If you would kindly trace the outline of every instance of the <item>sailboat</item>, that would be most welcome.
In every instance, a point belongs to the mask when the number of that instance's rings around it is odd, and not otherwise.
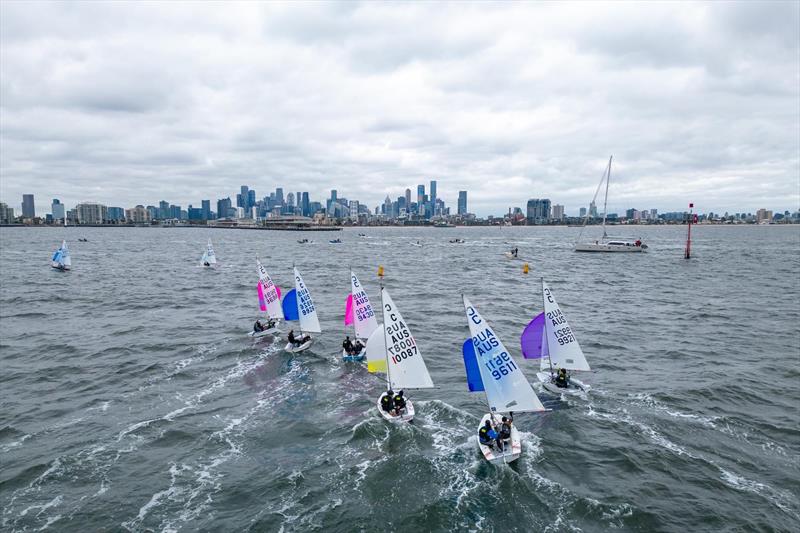
[[[351,293],[347,298],[345,306],[345,327],[352,324],[354,332],[354,341],[361,340],[365,342],[378,327],[376,316],[369,299],[365,290],[361,285],[357,277],[351,270],[350,274],[351,278]],[[352,362],[359,361],[363,361],[365,357],[364,348],[359,353],[351,355],[343,348],[342,353],[342,360]]]
[[[212,246],[211,240],[209,237],[208,241],[207,248],[202,257],[201,262],[201,266],[212,267],[217,264],[216,256]]]
[[[260,309],[262,312],[266,312],[269,320],[273,325],[260,331],[253,330],[248,334],[252,337],[261,337],[269,335],[274,335],[280,331],[279,322],[283,317],[283,313],[280,298],[281,293],[280,288],[274,284],[266,270],[257,256],[257,270],[259,277],[259,281],[257,287],[257,291]]]
[[[381,287],[381,297],[383,325],[378,325],[367,340],[366,354],[369,372],[387,373],[387,383],[389,390],[397,391],[411,389],[433,388],[434,385],[417,344],[405,321],[385,288]],[[403,413],[392,415],[381,408],[381,400],[388,394],[387,390],[381,394],[377,401],[378,410],[383,418],[393,422],[412,421],[415,414],[414,406],[410,399],[406,398],[406,407]]]
[[[570,376],[570,372],[591,370],[579,344],[564,315],[547,285],[542,278],[542,291],[544,310],[530,322],[521,335],[521,344],[523,356],[527,359],[540,359],[540,371],[536,374],[545,389],[555,394],[576,394],[589,391],[590,387],[581,381]],[[556,372],[562,368],[568,372],[567,387],[559,387],[556,383]]]
[[[477,430],[484,426],[487,420],[491,420],[493,425],[499,423],[501,413],[522,412],[542,412],[546,410],[522,372],[499,338],[466,297],[462,296],[471,337],[464,342],[462,350],[469,390],[473,392],[483,391],[490,411],[483,416]],[[478,442],[479,449],[486,460],[495,464],[512,462],[520,457],[522,451],[520,434],[512,423],[510,442],[501,451]]]
[[[54,253],[51,260],[52,261],[51,266],[55,269],[65,271],[71,269],[71,257],[65,240],[62,240],[62,244]]]
[[[294,269],[295,288],[287,292],[283,299],[282,308],[285,320],[299,320],[300,326],[300,333],[299,338],[307,339],[299,345],[295,345],[290,340],[285,347],[285,350],[292,353],[296,353],[301,352],[309,348],[314,339],[309,335],[303,336],[303,333],[321,333],[321,329],[314,304],[309,291],[296,267]]]
[[[603,216],[602,224],[603,232],[602,238],[591,242],[579,242],[588,221],[592,213],[588,212],[586,216],[581,230],[576,240],[575,251],[578,252],[643,252],[649,247],[641,242],[641,238],[634,241],[629,239],[611,238],[607,235],[606,229],[607,207],[608,192],[611,170],[611,165],[613,156],[611,156],[594,196],[592,202],[594,202],[604,181],[606,185],[605,192]]]

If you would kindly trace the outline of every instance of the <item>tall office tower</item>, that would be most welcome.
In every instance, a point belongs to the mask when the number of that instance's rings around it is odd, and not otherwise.
[[[337,190],[332,188],[330,198],[332,201],[336,201],[337,199]]]
[[[598,214],[596,205],[594,201],[593,200],[590,204],[589,211],[591,217],[593,218],[597,218]]]
[[[411,204],[411,190],[407,188],[405,191],[405,202],[407,210],[410,206]]]
[[[283,189],[281,188],[276,188],[275,195],[275,205],[282,205],[284,204],[284,200]]]
[[[424,199],[425,193],[425,186],[421,184],[417,186],[417,205],[421,204],[426,200]]]
[[[459,215],[466,215],[468,211],[467,210],[467,191],[459,191],[458,202],[458,209],[457,211]]]
[[[546,223],[550,217],[551,207],[551,203],[549,199],[530,199],[527,203],[527,218],[529,223],[537,224]]]
[[[587,210],[585,207],[581,207],[579,211],[579,217],[583,218],[584,217],[586,216]]]
[[[303,216],[311,216],[310,207],[310,201],[308,192],[302,192],[302,198],[301,207]]]
[[[210,220],[211,218],[210,200],[201,200],[201,209],[202,213],[201,218],[204,220]]]
[[[434,213],[435,209],[437,197],[437,181],[431,179],[430,184],[430,202],[433,208]]]
[[[552,217],[553,219],[560,220],[564,218],[564,206],[559,204],[556,204],[552,206]]]
[[[286,199],[286,203],[287,207],[292,208],[294,208],[294,202],[295,196],[293,192],[289,192],[287,195]]]
[[[35,213],[34,194],[23,194],[22,207],[22,214],[23,218],[35,218]]]
[[[59,221],[64,219],[66,215],[65,210],[64,204],[63,204],[57,199],[53,199],[52,203],[51,208],[52,215],[54,220]]]
[[[226,198],[217,200],[217,218],[228,218],[230,215],[231,206],[232,208],[230,197]]]
[[[251,209],[256,206],[257,201],[256,200],[256,191],[252,189],[249,189],[247,197],[247,201],[248,209]]]
[[[169,218],[170,213],[169,206],[169,202],[163,200],[159,202],[158,214],[157,218],[163,220]]]

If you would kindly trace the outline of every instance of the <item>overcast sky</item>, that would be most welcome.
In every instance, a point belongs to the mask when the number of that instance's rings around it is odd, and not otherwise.
[[[614,154],[609,211],[639,208],[682,211],[690,200],[703,211],[796,210],[800,205],[800,13],[797,2],[627,3],[268,3],[34,3],[0,1],[0,200],[19,210],[22,193],[35,193],[38,213],[47,213],[53,196],[71,205],[87,199],[124,207],[167,200],[184,206],[231,196],[245,183],[262,197],[281,185],[285,191],[310,191],[313,200],[323,200],[331,187],[374,208],[388,194],[394,199],[407,188],[437,178],[440,197],[455,208],[458,189],[468,189],[470,212],[497,215],[534,197],[547,197],[574,213],[591,200],[609,155]]]

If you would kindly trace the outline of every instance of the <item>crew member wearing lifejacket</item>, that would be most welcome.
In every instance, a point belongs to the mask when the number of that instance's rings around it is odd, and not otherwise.
[[[257,319],[254,325],[254,332],[261,332],[265,329],[261,322]]]
[[[499,429],[499,433],[497,438],[498,448],[502,451],[505,446],[505,441],[510,440],[511,438],[511,430],[513,419],[503,415],[501,424]]]
[[[492,448],[498,436],[498,435],[491,423],[491,422],[488,418],[485,422],[484,426],[480,428],[478,432],[479,440],[481,444]]]
[[[356,341],[353,346],[353,354],[356,355],[360,354],[364,347],[364,346],[359,339],[356,339]]]
[[[381,408],[386,412],[392,414],[394,407],[394,393],[390,388],[385,395],[381,397]]]
[[[294,346],[299,346],[310,340],[310,336],[304,336],[298,339],[294,334],[293,330],[290,330],[287,337],[289,342]]]
[[[404,397],[404,393],[401,389],[397,394],[394,395],[393,400],[395,412],[395,416],[398,416],[402,414],[406,407],[406,401]]]
[[[560,388],[567,388],[569,385],[569,377],[567,376],[566,369],[562,368],[558,372],[555,382],[556,386]]]
[[[642,243],[641,240],[637,239],[635,242],[635,246],[640,247],[641,247]]]
[[[354,351],[354,347],[352,341],[351,341],[349,336],[346,336],[346,338],[343,342],[343,348],[348,355],[353,355]]]

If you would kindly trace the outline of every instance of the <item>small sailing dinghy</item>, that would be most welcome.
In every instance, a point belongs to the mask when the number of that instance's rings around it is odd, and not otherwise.
[[[385,326],[379,325],[372,333],[367,342],[366,353],[369,373],[386,373],[389,390],[396,392],[412,389],[434,388],[433,383],[416,342],[405,321],[395,306],[386,289],[382,287],[381,292],[382,313]],[[392,422],[411,422],[416,414],[411,399],[405,398],[405,409],[400,413],[389,413],[382,408],[382,399],[389,394],[387,390],[381,394],[377,401],[377,408],[383,418]]]
[[[546,283],[542,279],[542,291],[544,306],[544,311],[535,317],[524,330],[520,339],[523,356],[527,359],[540,359],[540,371],[536,374],[545,389],[554,394],[578,394],[589,390],[590,386],[577,379],[571,377],[569,373],[575,371],[587,371],[591,370],[577,340],[566,319]],[[567,371],[566,382],[557,380],[557,374],[560,369]]]
[[[371,335],[378,327],[376,316],[369,299],[365,290],[361,285],[356,275],[351,270],[351,293],[347,298],[345,306],[345,327],[352,324],[354,332],[354,342],[363,341],[364,347],[358,353],[348,354],[346,349],[342,348],[342,357],[345,362],[359,362],[365,360],[365,344]]]
[[[210,237],[208,240],[207,248],[203,255],[201,259],[201,265],[207,267],[214,267],[217,263],[216,256],[212,245]]]
[[[472,337],[464,342],[462,350],[468,385],[470,392],[484,391],[490,412],[483,416],[477,429],[478,433],[489,419],[494,426],[501,422],[501,413],[518,412],[541,412],[546,410],[538,398],[524,375],[491,327],[481,316],[467,298],[463,297],[466,315]],[[512,423],[510,437],[503,450],[478,442],[479,449],[486,460],[494,464],[510,463],[519,458],[522,452],[520,433]]]
[[[65,240],[62,240],[62,244],[54,253],[51,260],[51,264],[52,268],[63,271],[70,270],[71,268],[71,257]]]
[[[295,288],[287,292],[283,299],[282,308],[285,321],[298,320],[300,324],[300,335],[295,337],[297,339],[305,339],[302,343],[298,344],[294,343],[290,340],[285,347],[285,350],[292,353],[299,353],[309,348],[313,342],[313,338],[309,335],[304,335],[304,333],[321,333],[321,329],[314,304],[309,291],[305,285],[298,269],[294,267]]]
[[[267,313],[268,322],[264,329],[258,331],[255,329],[248,334],[255,338],[278,334],[280,330],[280,319],[283,318],[283,313],[280,298],[281,293],[280,288],[274,284],[266,270],[257,256],[257,270],[259,277],[257,289],[260,310]]]

